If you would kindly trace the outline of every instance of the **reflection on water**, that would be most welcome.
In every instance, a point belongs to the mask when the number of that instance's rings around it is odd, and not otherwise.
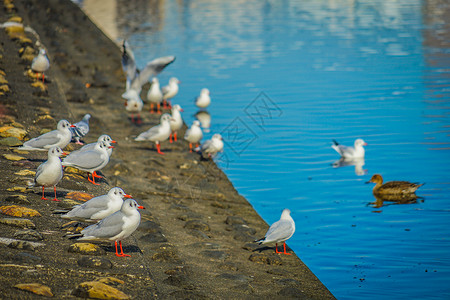
[[[368,170],[362,168],[365,164],[365,162],[364,158],[353,158],[355,159],[340,158],[339,160],[334,162],[333,164],[333,168],[336,168],[348,166],[354,166],[355,172],[355,174],[360,176],[363,175],[367,174]]]
[[[202,124],[212,130],[203,137],[208,140],[215,131],[227,136],[225,150],[218,161],[240,193],[244,195],[269,224],[275,222],[283,208],[289,207],[299,229],[289,241],[289,245],[338,299],[371,299],[450,298],[450,238],[450,183],[448,179],[450,168],[450,2],[440,0],[392,0],[218,1],[178,1],[110,0],[108,7],[95,11],[95,1],[83,1],[92,16],[108,8],[108,15],[104,18],[114,40],[129,39],[142,66],[151,58],[174,54],[177,61],[160,75],[162,83],[174,75],[184,82],[175,100],[185,109],[184,120],[191,125],[197,110],[192,100],[204,86],[214,91],[214,101],[208,109]],[[364,184],[375,173],[398,180],[426,182],[417,194],[427,200],[395,201],[388,199],[373,199],[372,188]],[[362,137],[368,144],[364,162],[336,161],[336,154],[328,145],[332,139],[349,141]],[[278,114],[263,114],[257,100],[260,94],[266,95]],[[241,130],[233,137],[230,130],[236,128]]]
[[[209,113],[205,110],[200,110],[195,114],[195,118],[200,121],[202,129],[206,133],[210,132],[211,122],[211,117]]]
[[[407,195],[403,195],[400,197],[396,195],[385,195],[381,196],[377,195],[374,195],[376,201],[367,204],[375,208],[380,208],[384,206],[394,205],[399,204],[417,204],[418,202],[422,203],[426,200],[422,197],[418,197],[418,196],[414,194],[411,194]]]

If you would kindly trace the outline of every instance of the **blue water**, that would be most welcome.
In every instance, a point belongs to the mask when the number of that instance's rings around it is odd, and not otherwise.
[[[158,56],[176,55],[177,60],[158,77],[164,85],[172,75],[181,79],[180,93],[173,101],[183,106],[185,123],[192,124],[196,110],[192,100],[204,86],[210,89],[213,103],[208,109],[212,119],[210,136],[219,131],[226,141],[225,152],[216,159],[241,194],[245,196],[268,223],[278,220],[283,208],[290,208],[298,229],[288,244],[338,299],[391,299],[450,298],[450,42],[450,3],[442,1],[397,0],[333,1],[318,0],[305,1],[159,1],[154,7],[148,2],[121,8],[119,34],[128,38],[140,66]],[[382,174],[385,180],[405,180],[427,183],[417,192],[424,200],[402,205],[385,202],[385,206],[375,208],[371,185],[363,184],[375,173]],[[333,139],[350,146],[357,137],[367,141],[365,165],[356,170],[353,165],[334,169],[332,165],[339,157],[330,146]]]

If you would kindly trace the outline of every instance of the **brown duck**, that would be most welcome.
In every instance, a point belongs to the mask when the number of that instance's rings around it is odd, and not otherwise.
[[[376,184],[373,190],[373,194],[382,196],[383,195],[399,195],[397,196],[406,195],[410,195],[415,193],[415,192],[422,184],[411,183],[407,181],[391,181],[383,184],[383,179],[381,175],[375,173],[367,183],[371,182]]]

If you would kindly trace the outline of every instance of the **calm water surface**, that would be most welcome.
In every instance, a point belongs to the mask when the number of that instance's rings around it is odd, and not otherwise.
[[[157,56],[176,55],[177,60],[161,74],[160,79],[164,85],[172,75],[182,80],[179,95],[173,100],[185,109],[184,120],[191,125],[196,110],[192,100],[204,86],[210,89],[213,101],[208,111],[212,118],[210,135],[221,132],[226,142],[224,154],[217,157],[218,162],[241,194],[245,196],[268,223],[278,220],[283,208],[290,208],[298,230],[288,244],[338,299],[373,299],[450,298],[450,36],[450,3],[443,1],[398,0],[336,1],[173,1],[118,1],[113,8],[114,31],[118,40],[128,37],[140,66]],[[417,194],[425,198],[414,203],[400,205],[393,202],[384,202],[383,206],[373,204],[372,185],[364,184],[374,173],[381,173],[386,180],[406,180],[426,183]],[[362,138],[368,143],[365,162],[358,166],[332,167],[339,157],[330,147],[332,139],[351,145],[356,138]]]

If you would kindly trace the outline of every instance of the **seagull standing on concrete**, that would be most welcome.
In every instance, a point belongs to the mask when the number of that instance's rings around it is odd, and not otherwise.
[[[260,244],[275,243],[276,245],[275,249],[278,254],[282,253],[287,255],[291,254],[286,252],[286,245],[285,241],[292,237],[295,231],[295,223],[290,214],[290,209],[284,209],[281,216],[280,220],[272,224],[266,234],[264,238],[254,241]],[[284,252],[279,252],[277,247],[279,242],[283,242]]]
[[[20,150],[31,150],[46,151],[51,148],[57,146],[63,149],[69,144],[72,138],[72,133],[70,128],[75,126],[70,124],[67,120],[60,120],[57,125],[57,129],[49,132],[25,142],[22,147],[17,148]]]
[[[180,105],[177,104],[173,106],[171,110],[172,114],[171,115],[172,119],[170,121],[171,132],[169,141],[172,143],[172,135],[175,142],[176,140],[177,142],[177,131],[182,128],[183,124],[183,120],[180,112],[184,112]]]
[[[203,137],[203,133],[200,127],[200,123],[198,120],[194,120],[194,121],[190,128],[186,130],[184,137],[184,139],[188,141],[189,142],[189,146],[190,152],[192,152],[193,144],[196,144],[196,148],[200,145],[198,144]]]
[[[171,105],[170,100],[176,96],[179,90],[179,85],[180,81],[177,78],[173,77],[169,79],[169,83],[168,85],[163,87],[162,89],[163,97],[163,107],[167,109],[167,103],[170,109]]]
[[[138,209],[144,209],[144,206],[139,206],[135,200],[131,199],[128,199],[123,202],[121,209],[113,214],[103,219],[96,224],[90,226],[81,231],[82,237],[78,240],[106,240],[115,241],[116,256],[121,257],[129,257],[131,256],[123,253],[122,245],[122,241],[131,235],[138,227],[140,223],[141,216]],[[117,242],[119,242],[120,250],[120,254],[118,251]]]
[[[147,95],[147,99],[150,103],[150,112],[152,115],[153,111],[154,105],[156,105],[158,114],[161,114],[160,107],[161,101],[162,103],[163,96],[158,79],[155,76],[153,79],[152,77],[151,85],[148,91]]]
[[[44,191],[45,187],[53,187],[55,196],[53,201],[59,201],[56,196],[56,185],[59,183],[63,176],[63,170],[60,158],[63,155],[68,155],[62,151],[61,148],[56,146],[51,148],[48,152],[48,160],[41,164],[37,169],[35,176],[34,184],[42,186],[42,200],[49,200],[44,197]]]
[[[39,50],[39,54],[33,59],[31,66],[32,71],[36,72],[37,74],[37,78],[39,78],[39,73],[42,73],[42,82],[44,82],[45,78],[44,72],[48,70],[50,66],[50,63],[48,59],[46,54],[46,50],[42,48],[42,49]]]
[[[208,154],[209,157],[214,157],[217,153],[222,151],[224,145],[222,136],[219,134],[214,134],[212,138],[210,140],[206,140],[201,146],[196,148],[195,151],[200,151],[203,156],[203,153]]]
[[[170,120],[172,119],[170,115],[166,113],[161,116],[160,120],[160,124],[150,128],[150,129],[140,134],[134,141],[146,141],[148,140],[156,143],[157,150],[158,153],[164,155],[160,148],[160,143],[168,139],[171,134],[170,124]]]
[[[84,145],[83,144],[80,140],[82,138],[89,132],[89,121],[91,117],[91,115],[89,114],[85,114],[82,120],[74,124],[72,124],[76,127],[71,127],[70,129],[72,133],[72,140],[73,142],[74,140],[76,144]]]

